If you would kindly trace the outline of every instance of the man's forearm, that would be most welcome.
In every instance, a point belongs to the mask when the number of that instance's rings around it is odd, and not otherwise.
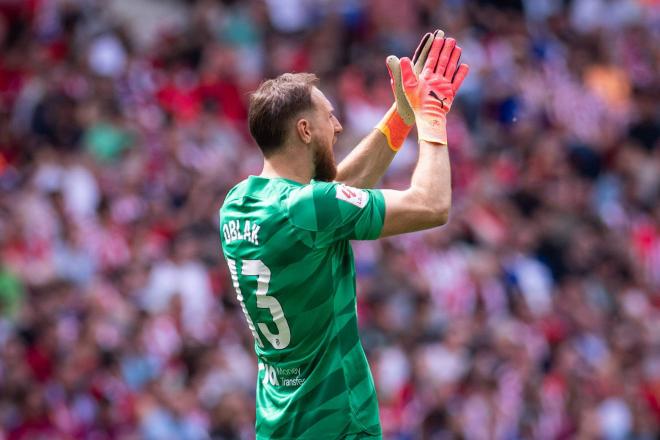
[[[451,173],[449,155],[446,146],[431,143],[421,140],[419,157],[411,181],[411,187],[404,191],[390,190],[382,190],[386,205],[385,221],[380,235],[383,237],[427,229],[445,224],[448,220],[451,201]]]
[[[419,143],[419,158],[411,179],[411,189],[417,190],[424,194],[425,203],[436,211],[441,212],[448,212],[451,205],[451,169],[449,155],[447,146],[436,144],[421,140]]]
[[[352,186],[360,188],[373,188],[383,175],[393,159],[396,153],[389,147],[386,137],[379,130],[375,129],[358,144],[338,166],[336,181]]]

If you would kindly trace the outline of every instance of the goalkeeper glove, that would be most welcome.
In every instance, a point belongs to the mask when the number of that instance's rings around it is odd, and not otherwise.
[[[414,113],[418,132],[418,139],[447,146],[446,121],[446,116],[452,105],[455,94],[469,71],[469,66],[459,63],[461,52],[454,39],[449,38],[435,37],[423,69],[418,78],[410,59],[404,58],[400,61],[403,89],[408,102]]]
[[[396,152],[400,149],[403,144],[415,121],[415,116],[406,99],[403,89],[399,64],[399,59],[395,56],[391,55],[386,59],[386,63],[390,76],[391,84],[396,101],[376,127],[380,131],[384,134],[391,149]],[[437,30],[432,34],[427,32],[420,42],[413,56],[413,61],[417,74],[420,73],[424,65],[435,36],[440,35],[441,38],[444,34],[441,30]]]

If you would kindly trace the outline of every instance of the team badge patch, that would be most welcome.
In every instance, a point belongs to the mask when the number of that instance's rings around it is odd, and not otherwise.
[[[341,184],[336,187],[336,198],[352,204],[360,208],[364,207],[368,201],[369,197],[369,193],[363,190],[347,186],[343,184]]]

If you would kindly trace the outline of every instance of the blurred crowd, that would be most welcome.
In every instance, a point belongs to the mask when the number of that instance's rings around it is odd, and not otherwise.
[[[383,428],[387,439],[653,439],[660,429],[660,8],[654,0],[247,0],[0,0],[0,439],[252,439],[256,366],[250,335],[221,255],[217,212],[228,189],[248,175],[259,173],[262,160],[246,129],[247,98],[262,79],[288,71],[316,72],[345,129],[335,149],[338,160],[371,130],[392,102],[385,55],[410,56],[423,32],[440,28],[457,40],[471,69],[448,120],[454,196],[450,224],[440,229],[370,242],[355,242],[360,328],[378,391]],[[417,159],[413,133],[380,185],[404,189]]]

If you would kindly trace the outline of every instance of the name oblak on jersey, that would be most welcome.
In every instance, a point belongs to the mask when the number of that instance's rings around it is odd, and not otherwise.
[[[225,241],[228,244],[236,240],[245,240],[255,245],[259,245],[258,234],[260,227],[257,223],[249,220],[245,220],[241,228],[241,221],[237,220],[230,220],[222,225],[222,229]]]

